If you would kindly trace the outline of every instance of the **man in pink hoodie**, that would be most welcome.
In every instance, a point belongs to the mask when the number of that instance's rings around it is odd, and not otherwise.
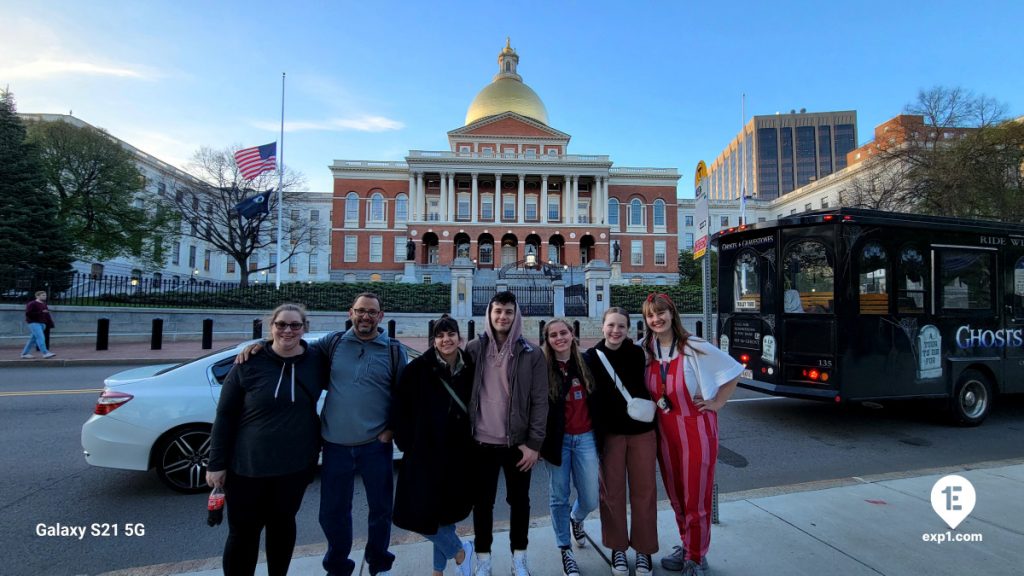
[[[514,576],[529,576],[526,554],[529,523],[529,492],[531,471],[538,459],[545,435],[548,406],[548,371],[545,358],[540,348],[529,343],[522,335],[522,318],[513,292],[499,292],[492,298],[487,311],[488,322],[482,335],[468,344],[466,350],[475,364],[475,377],[469,410],[476,448],[472,456],[475,467],[474,526],[478,564],[476,576],[491,576],[491,547],[493,539],[493,510],[497,489],[499,471],[503,471],[510,510],[510,535]]]

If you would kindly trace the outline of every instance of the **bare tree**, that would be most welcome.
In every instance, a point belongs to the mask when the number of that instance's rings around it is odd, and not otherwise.
[[[189,171],[203,182],[193,190],[180,190],[165,199],[181,217],[181,235],[203,240],[235,260],[240,271],[240,285],[245,286],[251,273],[270,269],[272,264],[250,269],[248,262],[255,252],[277,246],[278,196],[276,191],[269,196],[269,211],[244,219],[234,208],[244,200],[272,189],[278,185],[278,172],[265,172],[249,182],[243,179],[234,160],[231,149],[216,150],[205,147],[195,153]],[[290,171],[285,167],[281,190],[284,209],[284,220],[282,232],[282,258],[275,265],[279,268],[297,254],[309,252],[312,236],[317,233],[316,227],[304,217],[292,218],[290,207],[301,201],[304,178],[301,173]]]
[[[901,120],[900,130],[883,141],[876,141],[870,158],[854,179],[850,189],[839,196],[845,205],[966,217],[981,217],[1020,220],[1024,213],[1024,199],[1020,194],[1022,137],[1021,122],[1004,120],[1005,106],[991,98],[958,88],[937,87],[919,92],[916,102],[906,107],[907,116]]]

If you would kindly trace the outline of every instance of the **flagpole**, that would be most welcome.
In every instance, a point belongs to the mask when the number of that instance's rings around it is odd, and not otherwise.
[[[277,267],[275,277],[275,288],[279,290],[283,268],[281,256],[282,256],[282,242],[283,208],[283,155],[284,113],[285,83],[285,73],[282,71],[281,121],[278,154],[278,172],[279,176],[278,191],[277,248]]]
[[[746,149],[745,116],[745,93],[742,93],[741,98],[741,179],[740,218],[740,225],[746,224],[746,178],[747,174],[746,167]]]

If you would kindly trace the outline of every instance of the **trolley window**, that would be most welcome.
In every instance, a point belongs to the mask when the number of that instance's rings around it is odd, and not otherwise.
[[[1024,318],[1024,256],[1016,261],[1013,272],[1014,318]]]
[[[940,300],[941,308],[946,311],[967,311],[992,310],[994,304],[992,275],[994,271],[995,252],[963,249],[944,249],[938,249]]]
[[[834,309],[834,271],[831,257],[824,244],[814,240],[800,240],[792,243],[788,246],[784,257],[785,272],[784,313],[832,313]]]
[[[925,312],[926,290],[925,280],[929,277],[927,264],[921,250],[916,245],[907,245],[901,249],[897,266],[896,276],[897,286],[897,309],[899,314],[921,314]]]
[[[757,264],[758,260],[757,256],[753,251],[747,250],[740,253],[735,260],[734,273],[734,309],[738,312],[759,312],[761,308],[760,284]]]
[[[883,246],[877,242],[870,242],[865,245],[860,253],[858,282],[860,314],[888,314],[888,297],[887,274],[888,256]]]

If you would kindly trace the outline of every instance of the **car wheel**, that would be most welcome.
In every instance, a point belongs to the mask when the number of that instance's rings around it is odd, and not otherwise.
[[[963,372],[957,382],[953,395],[950,400],[950,415],[954,424],[962,426],[976,426],[982,423],[990,411],[993,400],[993,388],[989,378],[984,374],[976,370],[971,369]]]
[[[205,477],[210,454],[211,432],[209,426],[191,425],[172,430],[157,443],[154,455],[154,462],[159,479],[173,490],[184,493],[196,493],[209,490]]]

